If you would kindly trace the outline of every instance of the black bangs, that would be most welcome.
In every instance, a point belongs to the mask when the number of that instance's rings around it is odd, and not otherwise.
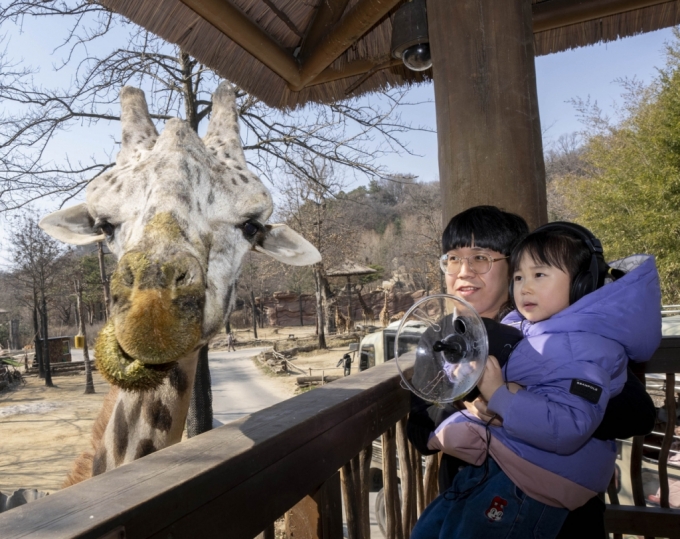
[[[590,264],[591,252],[583,240],[567,231],[547,230],[535,232],[529,235],[520,242],[513,251],[510,260],[511,273],[517,271],[524,253],[528,254],[536,264],[558,268],[568,274],[572,280],[576,275]]]
[[[476,206],[458,214],[451,219],[442,236],[442,247],[444,253],[454,249],[473,246],[492,250],[507,255],[511,253],[514,247],[520,239],[528,234],[529,230],[527,223],[520,216],[501,210],[494,206]]]

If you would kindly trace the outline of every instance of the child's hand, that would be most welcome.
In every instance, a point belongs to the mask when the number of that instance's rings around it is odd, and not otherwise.
[[[480,380],[477,385],[480,392],[485,401],[488,402],[498,388],[502,386],[504,382],[502,371],[497,359],[493,356],[489,356],[486,363],[484,371]]]
[[[472,403],[464,401],[465,406],[470,414],[476,417],[485,423],[488,423],[493,426],[502,426],[502,418],[492,413],[488,410],[486,401],[479,397],[472,402]]]

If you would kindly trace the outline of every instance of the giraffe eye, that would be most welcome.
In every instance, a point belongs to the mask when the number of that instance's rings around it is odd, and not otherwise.
[[[241,227],[244,235],[247,239],[251,239],[255,237],[261,229],[262,225],[252,220],[247,220]]]
[[[97,225],[97,228],[102,232],[108,237],[112,237],[114,233],[115,229],[114,225],[107,221],[103,221]]]

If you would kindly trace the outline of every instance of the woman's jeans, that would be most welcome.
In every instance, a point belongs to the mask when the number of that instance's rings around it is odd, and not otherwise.
[[[436,498],[424,511],[412,532],[411,539],[470,539],[491,538],[520,539],[530,538],[541,539],[553,539],[557,536],[568,513],[567,509],[551,507],[527,496],[505,475],[493,459],[488,458],[488,472],[484,481],[485,466],[467,466],[456,475],[452,487]]]

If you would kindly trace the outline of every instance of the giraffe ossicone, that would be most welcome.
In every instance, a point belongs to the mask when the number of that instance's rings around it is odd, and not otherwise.
[[[243,257],[250,248],[288,264],[309,265],[321,260],[318,251],[304,239],[285,225],[264,225],[272,211],[271,195],[260,180],[248,170],[240,141],[234,91],[228,83],[222,83],[214,93],[212,117],[204,141],[182,120],[171,119],[159,137],[149,115],[143,91],[125,86],[121,91],[122,146],[114,167],[91,182],[87,188],[87,202],[46,216],[39,225],[48,233],[64,242],[80,245],[106,240],[120,261],[112,280],[112,318],[97,344],[96,355],[103,373],[110,382],[125,389],[145,389],[157,385],[163,378],[163,365],[171,364],[206,343],[221,326],[229,307],[224,298],[231,300],[232,291]]]

